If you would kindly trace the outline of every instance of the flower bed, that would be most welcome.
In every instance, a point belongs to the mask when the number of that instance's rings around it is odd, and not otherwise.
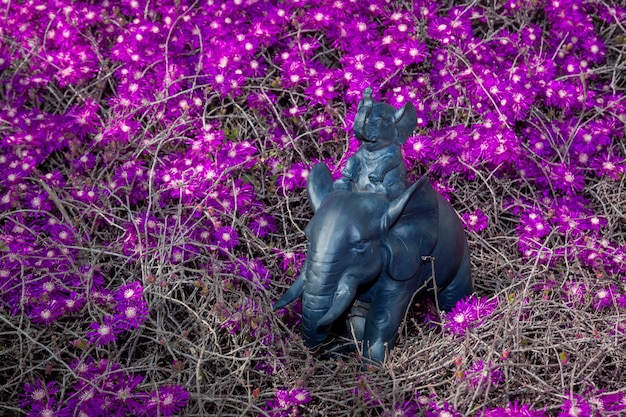
[[[0,364],[0,399],[8,415],[51,416],[287,415],[566,416],[620,415],[626,412],[626,197],[625,96],[626,10],[619,1],[581,0],[471,2],[310,0],[100,1],[5,1],[0,16]],[[411,180],[427,174],[458,211],[467,227],[477,294],[440,315],[427,303],[413,306],[391,359],[380,369],[363,370],[355,357],[322,362],[305,350],[298,336],[299,305],[273,312],[270,306],[294,279],[306,253],[303,229],[311,215],[304,190],[308,168],[323,160],[336,175],[359,144],[350,131],[358,100],[365,86],[374,87],[374,98],[399,107],[410,100],[418,110],[418,128],[403,149]]]

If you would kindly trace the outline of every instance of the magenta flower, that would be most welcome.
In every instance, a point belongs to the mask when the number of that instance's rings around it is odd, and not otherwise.
[[[305,388],[296,388],[294,389],[277,389],[275,393],[275,398],[271,401],[266,401],[266,409],[272,417],[292,416],[297,417],[301,415],[300,412],[299,407],[311,401],[310,393]]]
[[[48,193],[42,190],[37,190],[36,192],[32,192],[28,193],[25,197],[25,207],[37,212],[48,212],[52,209],[53,205],[52,201],[48,199]]]
[[[481,415],[481,417],[546,417],[547,415],[545,411],[541,410],[534,410],[528,405],[520,405],[516,399],[513,403],[509,403],[508,407],[496,408],[484,411]]]
[[[145,394],[140,392],[135,392],[136,387],[144,380],[144,377],[140,375],[125,375],[116,375],[116,380],[117,382],[112,389],[116,404],[119,405],[119,410],[117,414],[124,415],[138,414],[138,411],[143,410],[143,403],[145,399]]]
[[[275,232],[277,227],[274,217],[268,214],[262,213],[255,216],[250,222],[248,226],[257,236],[262,238],[266,236],[270,233]]]
[[[523,213],[520,218],[520,223],[518,227],[518,233],[522,236],[527,236],[530,238],[541,238],[548,235],[551,229],[551,226],[547,219],[547,215],[538,209],[532,209],[527,212]]]
[[[390,412],[385,412],[382,417],[414,417],[418,415],[420,406],[413,400],[408,401],[404,401],[400,403],[396,403],[392,411]]]
[[[599,311],[611,306],[614,304],[617,293],[617,288],[613,285],[606,287],[601,287],[594,291],[593,298],[593,305],[595,310]]]
[[[585,179],[584,175],[580,169],[562,164],[555,164],[550,169],[550,179],[552,184],[555,188],[568,194],[575,194],[581,191],[585,186]]]
[[[214,238],[217,245],[221,248],[227,250],[233,249],[239,242],[239,238],[238,234],[235,229],[229,226],[223,226],[215,229],[213,233]]]
[[[118,288],[114,294],[114,297],[119,307],[130,305],[135,305],[139,303],[143,302],[143,288],[140,282],[134,281],[123,285]]]
[[[612,393],[604,393],[603,390],[599,390],[589,397],[589,403],[593,406],[601,413],[603,412],[609,415],[612,413],[615,415],[622,415],[626,409],[626,394],[623,390]]]
[[[462,417],[461,413],[455,409],[455,407],[447,402],[440,404],[434,401],[425,409],[425,417]]]
[[[452,310],[445,315],[447,322],[445,323],[445,327],[448,332],[454,335],[464,335],[466,331],[470,328],[473,322],[474,318],[472,307],[467,298],[459,301]]]
[[[118,326],[120,323],[114,320],[113,316],[106,316],[102,323],[94,322],[89,327],[94,330],[86,333],[86,336],[91,343],[95,343],[99,346],[106,345],[117,340],[117,335],[122,331]]]
[[[611,152],[607,152],[602,154],[600,158],[594,160],[591,166],[596,174],[600,174],[606,177],[608,177],[614,180],[619,180],[626,171],[626,164],[624,158],[618,156]]]
[[[490,361],[486,364],[481,360],[480,360],[472,364],[471,368],[464,373],[464,377],[473,388],[485,388],[498,386],[504,382],[504,372]]]
[[[564,292],[563,296],[568,306],[573,307],[577,307],[583,305],[585,301],[585,297],[587,293],[587,290],[584,284],[576,282],[572,282],[566,281],[563,285]]]
[[[256,288],[269,288],[272,275],[266,268],[262,261],[258,259],[254,259],[238,258],[237,260],[228,266],[227,271],[231,275],[242,278],[249,283],[253,284]]]
[[[410,136],[404,146],[403,145],[405,158],[407,159],[407,165],[410,166],[414,163],[422,163],[426,161],[429,156],[430,158],[432,150],[430,138],[423,136]]]
[[[145,404],[145,410],[150,415],[157,415],[167,417],[182,410],[187,404],[190,395],[184,387],[177,385],[168,385],[166,386],[160,387],[150,393]]]
[[[54,401],[54,396],[59,390],[55,381],[51,381],[44,384],[43,380],[38,379],[33,383],[26,383],[23,388],[24,392],[20,394],[21,399],[20,403],[21,407],[31,407],[35,410],[41,409],[41,408],[50,404]]]
[[[117,308],[118,313],[114,315],[115,322],[119,323],[120,329],[128,330],[137,329],[144,323],[148,316],[148,305],[142,300],[136,304],[118,305]]]
[[[478,209],[472,213],[464,213],[462,217],[465,226],[468,231],[477,232],[484,230],[488,226],[489,220],[487,216],[479,209]]]
[[[558,415],[558,417],[592,417],[592,412],[591,405],[583,398],[577,394],[572,394],[569,398],[564,400],[563,404],[561,407],[561,411]]]
[[[319,105],[324,106],[333,100],[337,95],[335,88],[335,83],[331,74],[328,75],[313,82],[305,91],[307,98],[312,105]]]
[[[311,401],[311,395],[306,389],[302,388],[297,388],[290,390],[277,390],[276,394],[276,398],[280,401],[285,401],[290,404],[297,406],[305,404]]]
[[[48,325],[55,321],[64,314],[63,304],[55,299],[53,299],[48,302],[44,304],[35,306],[32,310],[29,315],[32,321],[38,324]]]
[[[484,297],[477,298],[473,296],[460,300],[449,312],[444,314],[445,322],[445,327],[446,331],[455,336],[462,336],[470,329],[481,325],[484,320],[492,314],[498,306],[498,302],[497,298],[490,300]]]
[[[408,41],[401,43],[398,48],[397,51],[399,55],[406,64],[417,64],[423,61],[428,55],[427,48],[425,44],[416,39],[413,38]]]
[[[276,249],[273,250],[278,254],[280,261],[279,265],[281,269],[285,272],[291,268],[295,269],[299,269],[302,265],[306,257],[305,253],[290,251],[283,251]]]
[[[286,191],[297,189],[303,189],[306,185],[306,180],[308,175],[309,169],[305,164],[301,163],[296,163],[291,166],[285,173],[277,178],[276,185],[282,188]]]
[[[72,292],[71,294],[62,300],[64,304],[64,309],[65,313],[71,313],[80,311],[85,304],[86,300],[84,296],[76,292]]]

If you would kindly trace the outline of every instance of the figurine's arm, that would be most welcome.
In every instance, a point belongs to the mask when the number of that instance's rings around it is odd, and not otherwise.
[[[359,159],[356,154],[348,158],[345,167],[342,172],[342,176],[349,180],[353,179],[357,176],[360,169],[360,163]]]
[[[342,171],[342,176],[335,181],[333,185],[333,190],[343,190],[352,191],[354,186],[353,182],[359,173],[360,171],[360,162],[356,154],[346,160],[346,165]]]

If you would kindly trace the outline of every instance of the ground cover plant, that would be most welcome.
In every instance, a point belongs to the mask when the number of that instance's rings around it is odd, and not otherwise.
[[[0,20],[0,414],[38,416],[241,416],[614,416],[626,414],[626,144],[626,8],[612,0],[399,1],[111,0],[98,1],[2,0]],[[305,349],[298,335],[299,306],[273,312],[271,306],[296,277],[305,253],[303,229],[311,215],[304,192],[307,170],[316,162],[325,161],[337,175],[358,144],[350,131],[358,100],[365,86],[374,87],[374,98],[398,107],[411,100],[418,110],[418,127],[403,149],[411,180],[427,174],[458,211],[467,229],[477,293],[441,315],[430,304],[414,305],[388,362],[379,369],[362,369],[357,355],[322,362]]]

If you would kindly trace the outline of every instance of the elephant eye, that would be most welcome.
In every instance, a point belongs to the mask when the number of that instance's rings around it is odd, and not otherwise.
[[[370,241],[365,239],[363,239],[359,241],[354,245],[354,250],[355,250],[360,253],[362,253],[366,250],[370,243]]]

